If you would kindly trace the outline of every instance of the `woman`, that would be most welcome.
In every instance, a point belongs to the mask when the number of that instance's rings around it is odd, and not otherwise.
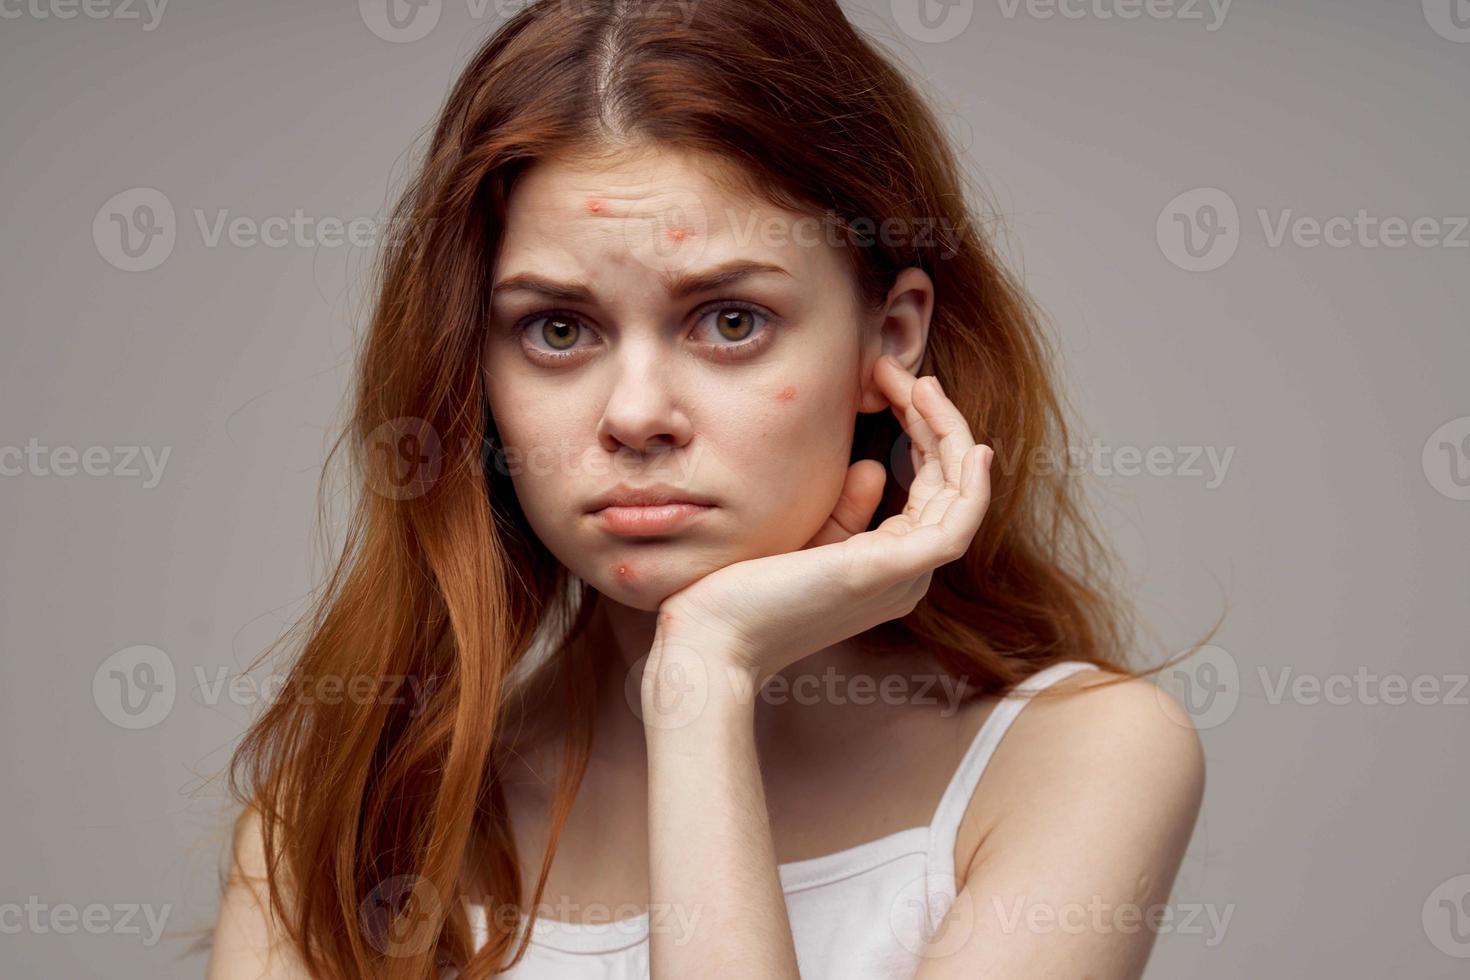
[[[1063,466],[1066,428],[1036,313],[970,221],[958,166],[928,108],[831,2],[704,0],[696,5],[538,2],[511,18],[479,50],[449,96],[421,170],[396,211],[373,320],[359,359],[351,436],[364,489],[348,540],[292,669],[301,682],[397,679],[387,697],[283,697],[250,730],[230,770],[243,803],[209,976],[232,977],[798,977],[1139,976],[1153,933],[1067,915],[1076,908],[1148,908],[1166,900],[1196,816],[1203,778],[1198,740],[1180,708],[1124,667],[1125,620]]]

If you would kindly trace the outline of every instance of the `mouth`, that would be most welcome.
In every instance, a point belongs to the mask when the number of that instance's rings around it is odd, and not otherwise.
[[[715,509],[712,505],[683,501],[654,504],[614,504],[591,511],[590,515],[593,522],[610,533],[628,536],[640,536],[667,533],[684,527]]]

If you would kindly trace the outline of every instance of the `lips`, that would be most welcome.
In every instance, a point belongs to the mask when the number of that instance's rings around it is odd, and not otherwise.
[[[589,506],[588,511],[593,521],[606,531],[617,535],[636,536],[662,534],[677,530],[715,509],[713,501],[706,496],[664,486],[635,487],[619,486],[595,499]]]
[[[687,504],[708,507],[715,502],[706,496],[666,486],[631,487],[620,485],[594,499],[588,507],[588,513],[594,513],[609,507],[629,508]]]
[[[668,533],[679,529],[703,515],[714,510],[711,506],[688,503],[671,503],[669,504],[624,506],[618,505],[608,506],[592,513],[591,519],[610,533],[631,536],[642,536]]]

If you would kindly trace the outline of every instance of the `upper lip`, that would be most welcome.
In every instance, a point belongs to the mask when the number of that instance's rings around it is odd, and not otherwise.
[[[611,506],[651,506],[681,503],[687,503],[710,506],[714,502],[702,495],[662,485],[653,485],[641,487],[619,485],[595,498],[588,507],[589,513]]]

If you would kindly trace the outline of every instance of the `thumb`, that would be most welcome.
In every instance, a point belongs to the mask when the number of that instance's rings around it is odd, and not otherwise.
[[[842,491],[832,513],[817,533],[805,547],[815,547],[839,542],[865,530],[880,502],[887,479],[886,468],[877,460],[860,460],[849,467]]]

